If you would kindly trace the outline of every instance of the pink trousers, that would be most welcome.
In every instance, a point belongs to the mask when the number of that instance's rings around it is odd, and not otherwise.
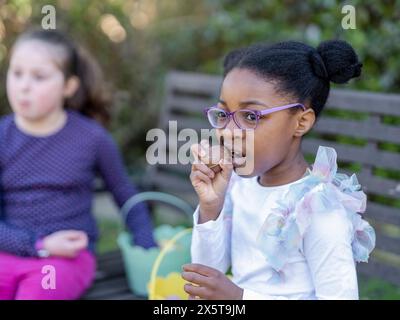
[[[4,252],[0,252],[0,300],[69,300],[78,299],[86,290],[91,284],[94,278],[96,267],[96,263],[95,258],[90,251],[84,250],[74,259],[54,257],[44,258],[39,258],[21,257],[10,254]]]

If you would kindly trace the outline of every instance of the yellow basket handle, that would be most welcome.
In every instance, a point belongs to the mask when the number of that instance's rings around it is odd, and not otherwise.
[[[153,265],[150,278],[149,299],[150,300],[155,300],[156,296],[155,292],[156,282],[156,276],[162,260],[166,254],[175,243],[181,238],[192,231],[192,228],[188,228],[179,232],[173,237],[171,239],[167,241],[164,247],[160,252],[157,257]]]

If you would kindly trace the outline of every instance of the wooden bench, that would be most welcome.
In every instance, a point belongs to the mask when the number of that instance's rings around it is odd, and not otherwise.
[[[126,277],[121,254],[118,250],[101,255],[97,259],[97,268],[95,281],[91,288],[88,290],[82,298],[82,300],[140,300],[146,298],[135,295],[130,291]]]
[[[400,140],[400,95],[375,93],[338,89],[333,89],[331,93],[325,109],[313,130],[305,138],[303,144],[304,152],[312,162],[319,145],[334,147],[338,153],[339,171],[348,174],[355,172],[360,183],[368,196],[367,212],[365,216],[375,228],[377,235],[376,247],[368,264],[362,263],[358,265],[358,271],[369,276],[375,276],[400,285]],[[217,101],[222,77],[201,74],[181,72],[171,72],[166,76],[164,105],[162,106],[159,127],[167,130],[169,120],[176,120],[178,129],[193,128],[198,132],[203,128],[211,128],[203,115],[203,109]],[[197,199],[189,180],[190,165],[169,164],[163,165],[149,166],[143,183],[150,189],[165,191],[180,196],[195,206]],[[382,173],[387,174],[385,170],[396,171],[398,180],[382,177]],[[397,117],[397,126],[389,124],[389,117]],[[340,117],[341,113],[347,115],[347,120]],[[381,175],[376,175],[380,171]],[[397,207],[392,206],[396,203]]]

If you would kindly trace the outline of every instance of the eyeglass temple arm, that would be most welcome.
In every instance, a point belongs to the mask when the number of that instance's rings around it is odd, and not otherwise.
[[[261,111],[260,110],[260,115],[266,115],[275,112],[290,108],[295,107],[300,107],[304,110],[306,109],[303,104],[297,103],[293,104],[291,104],[283,106],[273,108]]]

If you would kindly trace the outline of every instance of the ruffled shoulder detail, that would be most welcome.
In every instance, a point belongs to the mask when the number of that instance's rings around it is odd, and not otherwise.
[[[361,189],[355,174],[349,177],[345,174],[337,173],[336,151],[332,148],[320,146],[313,167],[308,176],[297,183],[292,184],[285,196],[268,214],[257,236],[257,242],[258,246],[274,269],[278,272],[282,271],[291,253],[302,248],[303,237],[311,223],[311,215],[316,212],[328,212],[338,209],[346,214],[353,227],[353,237],[352,248],[355,261],[360,262],[367,262],[371,251],[375,246],[375,233],[373,228],[361,217],[361,213],[365,212],[367,197]]]

